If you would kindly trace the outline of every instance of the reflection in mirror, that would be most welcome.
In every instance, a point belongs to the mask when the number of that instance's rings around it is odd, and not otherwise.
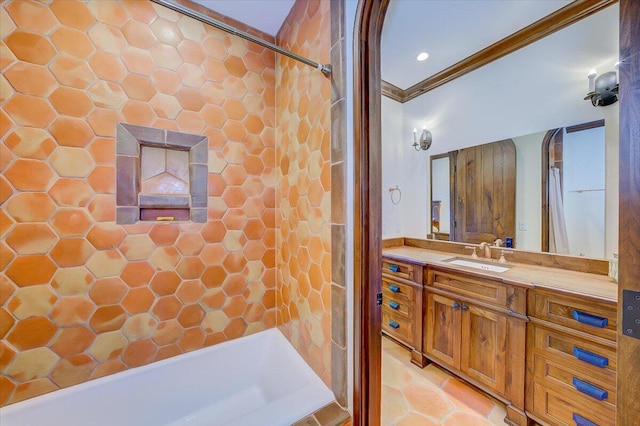
[[[547,171],[548,205],[548,230],[549,252],[599,258],[605,257],[605,147],[604,122],[599,122],[591,126],[575,126],[557,130],[558,137],[553,138],[548,146],[549,166]]]
[[[450,186],[449,182],[450,170],[450,163],[449,154],[442,154],[444,155],[431,156],[431,181],[432,185],[431,194],[431,231],[437,240],[450,240],[450,216],[451,212],[450,207]]]
[[[514,248],[596,258],[610,258],[617,250],[617,222],[610,215],[617,215],[614,206],[608,206],[612,212],[607,213],[607,200],[618,200],[617,175],[618,164],[606,152],[617,149],[617,138],[606,138],[607,128],[603,119],[599,121],[549,130],[512,138],[516,153],[516,231],[513,240]],[[456,238],[455,226],[459,224],[451,210],[459,184],[454,167],[450,167],[450,159],[454,163],[464,149],[431,157],[431,232],[435,239],[476,243],[468,238]]]

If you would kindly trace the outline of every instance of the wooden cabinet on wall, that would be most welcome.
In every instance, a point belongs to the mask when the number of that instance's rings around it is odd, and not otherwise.
[[[507,417],[515,425],[527,425],[524,411],[525,342],[526,330],[526,289],[506,284],[499,281],[435,269],[428,269],[425,291],[425,307],[423,348],[427,357],[451,370],[465,379],[507,403]]]
[[[528,292],[528,310],[531,321],[529,325],[527,340],[527,389],[526,408],[530,416],[543,425],[613,426],[615,422],[616,382],[616,335],[617,323],[616,304],[582,298],[535,289]]]
[[[426,366],[426,361],[422,353],[422,340],[423,266],[383,258],[382,263],[382,329],[385,334],[406,346],[411,350],[411,361],[421,367]]]

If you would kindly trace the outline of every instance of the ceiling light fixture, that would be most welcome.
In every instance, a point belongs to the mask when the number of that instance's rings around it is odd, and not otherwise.
[[[423,52],[417,55],[417,60],[420,61],[425,61],[429,56],[430,55],[426,52]]]

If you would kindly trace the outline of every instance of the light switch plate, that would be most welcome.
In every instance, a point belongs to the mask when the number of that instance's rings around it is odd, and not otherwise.
[[[623,290],[622,325],[623,335],[640,339],[640,292],[628,290]]]

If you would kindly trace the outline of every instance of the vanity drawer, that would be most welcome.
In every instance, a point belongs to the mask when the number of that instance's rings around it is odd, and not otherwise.
[[[615,426],[615,409],[609,406],[603,407],[594,405],[580,398],[574,399],[564,391],[555,390],[537,381],[534,384],[534,406],[532,411],[543,420],[553,425],[574,426],[587,423],[578,423],[578,419],[583,419],[599,426]]]
[[[537,381],[541,379],[545,386],[555,388],[568,398],[579,401],[584,401],[585,405],[599,407],[598,410],[604,410],[608,409],[615,410],[616,392],[616,385],[615,380],[601,380],[589,375],[588,373],[573,369],[561,361],[546,357],[539,354],[534,354],[534,375]]]
[[[617,356],[615,348],[609,347],[565,333],[548,329],[544,327],[533,325],[533,341],[536,352],[555,360],[571,368],[582,372],[602,382],[606,382],[614,386],[616,377]]]
[[[507,307],[507,288],[504,284],[487,280],[481,280],[459,274],[438,271],[434,269],[431,286],[452,292],[457,294],[503,307]]]
[[[413,312],[413,304],[409,303],[405,300],[396,300],[400,298],[390,296],[386,294],[383,294],[383,307],[391,310],[392,311],[410,318]]]
[[[388,334],[402,341],[408,345],[413,347],[413,320],[394,312],[389,312],[389,308],[383,306],[382,315],[382,329]]]
[[[528,309],[529,315],[541,319],[613,341],[616,341],[617,314],[615,305],[601,302],[594,302],[577,298],[534,290],[529,292],[529,305]]]
[[[409,284],[403,283],[387,278],[383,276],[382,279],[382,288],[383,296],[385,295],[389,298],[396,301],[405,303],[405,304],[409,303],[413,304],[415,297],[415,292],[413,287]]]
[[[382,258],[382,272],[388,274],[402,278],[410,281],[414,281],[415,270],[416,266],[411,264],[400,262],[385,258]]]

